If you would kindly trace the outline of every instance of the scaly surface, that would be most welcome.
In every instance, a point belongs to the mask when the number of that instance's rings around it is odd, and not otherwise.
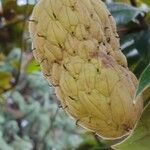
[[[142,111],[143,103],[142,97],[138,97],[137,103],[133,105],[133,100],[137,83],[137,79],[129,70],[127,66],[127,62],[125,57],[120,50],[119,37],[116,30],[116,25],[113,18],[102,1],[98,0],[40,0],[34,9],[30,20],[29,27],[30,32],[33,43],[33,54],[40,64],[44,75],[49,83],[53,84],[57,95],[63,107],[72,117],[76,119],[77,124],[89,129],[104,138],[118,138],[128,133],[134,126]]]

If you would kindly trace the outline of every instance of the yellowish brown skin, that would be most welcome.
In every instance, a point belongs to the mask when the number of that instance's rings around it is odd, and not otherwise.
[[[142,111],[143,105],[142,97],[138,97],[137,103],[133,104],[134,96],[137,84],[137,79],[129,70],[127,66],[127,62],[125,57],[120,50],[119,38],[116,29],[115,21],[103,2],[99,0],[40,0],[38,4],[35,6],[30,20],[29,27],[30,32],[33,43],[33,52],[34,56],[41,66],[42,71],[48,82],[54,85],[57,96],[61,102],[62,106],[76,121],[80,125],[94,132],[103,138],[112,139],[121,137],[129,132],[134,126]]]

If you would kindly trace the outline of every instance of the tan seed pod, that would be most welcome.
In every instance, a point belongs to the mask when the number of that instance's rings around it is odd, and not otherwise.
[[[101,0],[40,0],[34,8],[29,24],[29,29],[33,43],[34,55],[38,62],[40,63],[42,71],[49,83],[53,84],[58,98],[61,102],[62,106],[72,117],[76,119],[76,123],[104,138],[111,139],[119,138],[127,134],[132,130],[142,111],[143,107],[143,101],[142,96],[137,97],[136,104],[132,102],[135,101],[134,96],[138,81],[134,75],[129,70],[127,66],[127,62],[125,57],[120,50],[119,38],[116,32],[116,23],[104,4]]]

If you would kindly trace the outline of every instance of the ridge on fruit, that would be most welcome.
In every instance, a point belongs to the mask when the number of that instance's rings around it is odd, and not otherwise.
[[[119,37],[117,33],[116,25],[115,21],[103,2],[99,0],[40,0],[34,8],[32,15],[29,21],[29,29],[33,44],[33,53],[35,58],[40,64],[43,74],[49,83],[54,85],[57,96],[61,103],[63,108],[76,120],[76,123],[88,129],[102,137],[107,139],[119,138],[127,134],[132,130],[142,111],[143,107],[143,101],[142,96],[139,96],[137,102],[133,104],[134,96],[138,81],[133,73],[128,68],[126,59],[120,49]]]

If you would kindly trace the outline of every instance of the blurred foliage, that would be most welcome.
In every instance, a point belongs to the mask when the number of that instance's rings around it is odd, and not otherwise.
[[[2,94],[3,98],[7,100],[0,113],[0,134],[3,140],[1,145],[0,143],[0,149],[4,149],[4,145],[11,148],[9,149],[22,150],[24,147],[24,150],[30,150],[34,147],[39,150],[45,149],[45,150],[54,148],[59,149],[66,148],[66,149],[75,147],[83,141],[83,138],[79,136],[79,132],[76,127],[74,122],[66,117],[66,115],[61,109],[60,111],[57,104],[55,101],[56,97],[55,97],[53,89],[50,87],[48,85],[39,72],[34,73],[29,75],[25,75],[21,77],[21,79],[16,87],[12,91],[8,91]],[[3,139],[2,137],[3,134]]]
[[[33,6],[33,5],[27,3],[26,5],[18,5],[18,4],[20,0],[1,0],[0,3],[0,4],[2,7],[0,11],[0,52],[7,54],[14,48],[18,47],[23,49],[23,44],[25,44],[22,38],[22,36],[26,36],[24,34],[25,27],[27,23],[26,21],[31,13]]]
[[[28,31],[28,20],[32,10],[33,6],[37,1],[35,0],[0,0],[0,94],[0,150],[68,150],[72,149],[83,150],[111,150],[111,145],[119,141],[105,141],[91,133],[87,133],[83,130],[75,125],[75,122],[66,115],[62,108],[59,108],[59,104],[52,88],[43,78],[40,69],[39,65],[34,59],[32,55],[31,44]],[[105,0],[108,8],[116,20],[118,32],[121,38],[121,48],[128,60],[128,64],[130,68],[139,78],[142,72],[139,86],[140,92],[146,89],[145,94],[147,98],[149,98],[150,92],[149,83],[148,79],[150,75],[149,71],[142,73],[146,67],[150,62],[150,0]],[[141,130],[140,121],[136,128],[137,132]],[[149,106],[148,106],[144,113],[148,116]],[[130,138],[126,143],[128,146],[128,141],[133,143],[134,139],[134,133],[132,142]],[[120,150],[126,150],[120,146]],[[146,133],[142,133],[145,137]]]

